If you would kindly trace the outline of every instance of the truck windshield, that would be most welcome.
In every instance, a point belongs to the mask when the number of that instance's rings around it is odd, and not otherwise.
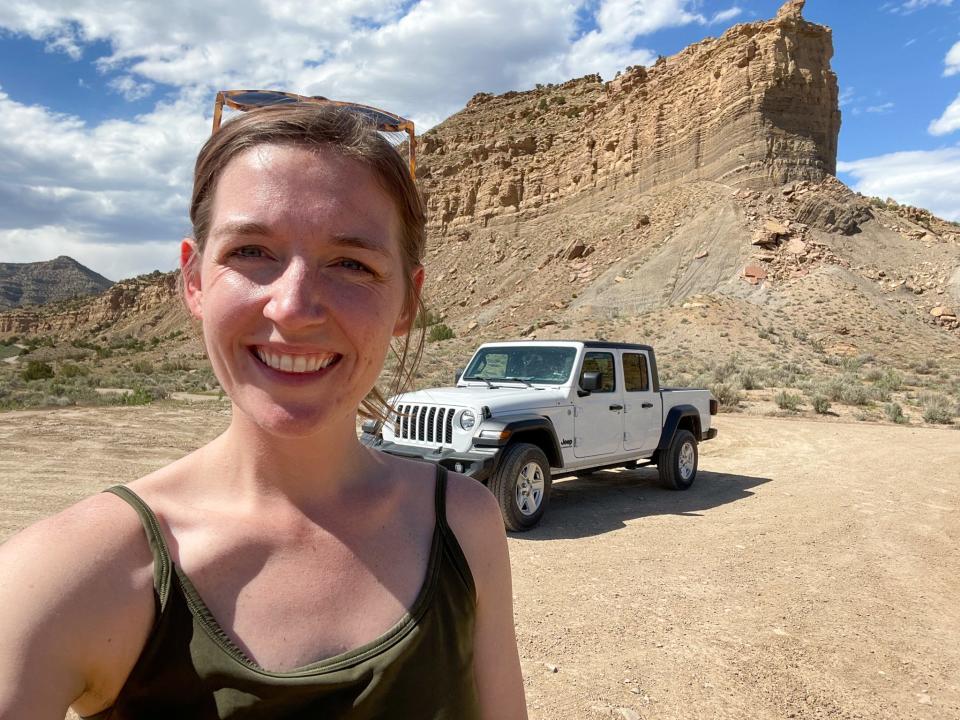
[[[529,346],[495,347],[484,348],[478,351],[463,374],[463,379],[474,379],[490,381],[550,384],[559,386],[569,379],[576,356],[576,349],[571,347]]]

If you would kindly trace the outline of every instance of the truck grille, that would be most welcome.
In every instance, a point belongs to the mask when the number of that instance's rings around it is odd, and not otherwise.
[[[404,404],[397,406],[397,415],[394,422],[394,430],[397,438],[410,441],[443,444],[453,444],[453,418],[456,408],[421,405]]]

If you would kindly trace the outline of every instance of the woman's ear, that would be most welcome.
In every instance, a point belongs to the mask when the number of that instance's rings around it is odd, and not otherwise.
[[[424,269],[422,265],[418,264],[411,273],[411,283],[413,292],[408,300],[408,306],[398,319],[394,329],[394,336],[401,336],[408,333],[412,326],[420,304],[419,300],[420,298],[425,275]]]
[[[180,267],[184,300],[191,314],[198,320],[202,320],[202,290],[200,278],[201,253],[195,241],[190,238],[186,238],[181,241],[180,252]]]

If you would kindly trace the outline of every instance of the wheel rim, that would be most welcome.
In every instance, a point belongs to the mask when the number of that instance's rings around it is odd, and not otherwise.
[[[682,445],[679,453],[678,466],[680,476],[685,481],[689,480],[692,476],[695,468],[695,452],[692,443],[687,442]]]
[[[529,462],[522,467],[518,475],[516,485],[516,500],[517,506],[521,513],[526,516],[534,515],[540,507],[542,502],[545,483],[543,470],[537,462]]]

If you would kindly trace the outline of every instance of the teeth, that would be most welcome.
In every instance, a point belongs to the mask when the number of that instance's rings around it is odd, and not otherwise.
[[[268,351],[257,347],[254,351],[260,360],[272,368],[291,373],[304,373],[315,372],[330,365],[336,356],[332,354],[302,355],[288,355]]]

